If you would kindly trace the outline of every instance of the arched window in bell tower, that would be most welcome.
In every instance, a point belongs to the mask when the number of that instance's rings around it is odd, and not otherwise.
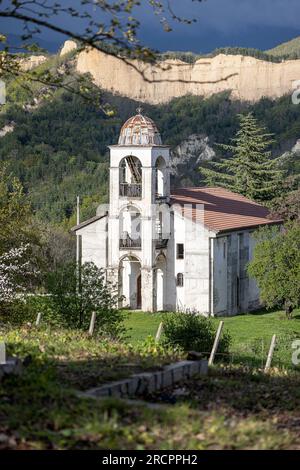
[[[119,165],[120,177],[120,197],[141,198],[142,196],[142,166],[140,160],[134,156],[130,155],[125,157],[121,160]]]
[[[120,226],[119,225],[120,233],[120,249],[141,249],[141,215],[140,210],[130,204],[122,209],[119,216]]]
[[[155,185],[156,191],[156,198],[162,198],[166,196],[166,164],[164,158],[160,156],[160,157],[157,158],[155,166],[155,176],[156,180]]]

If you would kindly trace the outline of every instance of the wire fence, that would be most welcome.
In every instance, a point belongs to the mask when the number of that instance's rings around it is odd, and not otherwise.
[[[233,365],[259,369],[264,369],[266,364],[272,338],[272,331],[268,336],[252,338],[241,343],[233,343],[229,348],[229,352],[221,352],[217,350],[215,354],[214,363],[219,364]],[[294,363],[293,365],[292,357],[294,350],[292,346],[294,341],[300,339],[298,332],[289,332],[291,333],[277,334],[276,337],[275,349],[272,357],[271,368],[300,370],[300,365],[297,367]],[[212,350],[206,350],[202,349],[201,351],[196,351],[197,355],[204,358],[209,358]],[[180,339],[176,337],[176,342],[172,343],[174,347],[180,343]]]
[[[230,346],[228,352],[221,352],[219,347],[215,354],[214,363],[223,363],[229,365],[261,369],[265,368],[273,331],[269,331],[267,336],[253,338],[237,343],[233,337],[233,342]],[[292,358],[294,350],[293,345],[294,341],[300,339],[298,332],[292,331],[280,334],[276,334],[276,343],[274,353],[272,358],[271,367],[275,367],[281,369],[300,370],[300,366],[293,363]],[[25,325],[30,324],[37,327],[54,324],[57,327],[62,326],[56,320],[54,323],[50,313],[44,310],[42,314],[31,311],[27,318],[22,315],[16,319],[17,323]],[[89,329],[86,329],[90,336],[93,334],[96,318],[94,318],[93,323],[89,322]],[[208,359],[212,350],[203,350],[197,353]],[[164,332],[161,323],[159,329],[161,330],[159,336],[157,331],[156,338],[159,342],[161,336],[163,340]],[[176,343],[173,344],[174,350],[180,343],[180,338],[176,338]],[[203,347],[209,349],[209,345]],[[0,326],[4,328],[5,324]]]
[[[265,368],[267,358],[270,346],[272,335],[270,335],[270,338],[260,337],[245,341],[241,344],[235,345],[234,343],[229,352],[217,352],[215,356],[215,363],[224,363],[230,365],[237,365],[254,368],[263,369]],[[297,366],[292,362],[293,349],[292,345],[295,340],[300,339],[296,332],[276,335],[276,343],[274,353],[272,359],[271,366],[281,369],[292,369],[296,370]],[[209,357],[210,352],[202,352],[203,356]],[[299,371],[300,366],[298,368]]]

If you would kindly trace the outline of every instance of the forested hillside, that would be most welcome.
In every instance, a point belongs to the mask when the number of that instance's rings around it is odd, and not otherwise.
[[[292,39],[292,40],[279,45],[276,47],[268,51],[266,51],[267,53],[274,57],[295,59],[300,57],[300,37],[296,37],[298,38]]]
[[[0,140],[0,160],[5,162],[9,169],[20,178],[37,214],[41,219],[70,226],[74,221],[75,198],[78,193],[83,200],[82,217],[94,215],[97,205],[107,200],[108,178],[108,145],[116,143],[121,125],[130,116],[134,114],[138,103],[118,96],[103,94],[103,101],[108,102],[115,111],[114,117],[108,117],[97,105],[87,101],[77,95],[65,92],[61,90],[49,93],[35,84],[32,95],[12,81],[8,87],[8,103],[0,113],[0,129],[5,129]],[[156,106],[144,105],[144,113],[149,115],[158,125],[164,143],[171,145],[173,148],[193,134],[208,136],[211,146],[215,143],[227,143],[235,133],[238,125],[237,114],[244,111],[249,110],[275,134],[274,155],[279,155],[291,149],[300,136],[300,106],[293,105],[289,96],[275,101],[265,99],[254,105],[229,100],[228,94],[223,93],[207,99],[191,96],[175,99],[167,104]],[[201,185],[202,181],[199,172],[188,161],[178,166],[177,174],[173,179],[172,185]],[[300,170],[295,158],[288,164],[293,172]],[[27,104],[35,98],[34,105]]]

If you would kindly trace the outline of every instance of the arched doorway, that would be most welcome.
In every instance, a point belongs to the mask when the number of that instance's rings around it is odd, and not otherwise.
[[[140,261],[137,257],[129,255],[125,255],[120,261],[119,266],[119,295],[121,299],[121,307],[126,308],[133,309],[137,309],[141,308],[141,265]]]

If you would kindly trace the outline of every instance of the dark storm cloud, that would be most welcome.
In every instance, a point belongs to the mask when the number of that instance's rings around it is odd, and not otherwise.
[[[300,14],[300,0],[205,0],[201,2],[186,0],[173,0],[174,10],[180,15],[196,18],[197,22],[190,26],[177,24],[172,21],[173,32],[169,34],[163,34],[160,27],[146,12],[147,8],[145,2],[143,7],[144,11],[142,17],[144,21],[144,27],[141,33],[141,37],[154,46],[161,49],[188,49],[197,52],[206,52],[217,47],[233,46],[252,47],[263,49],[271,48],[281,42],[286,41],[300,34],[299,18]]]
[[[252,47],[266,49],[288,40],[300,34],[299,18],[300,14],[300,0],[205,0],[201,2],[189,0],[170,0],[174,10],[178,15],[197,19],[197,22],[189,26],[170,21],[173,30],[170,34],[164,32],[157,16],[155,16],[147,0],[141,0],[142,6],[137,11],[142,24],[140,34],[141,40],[148,45],[161,50],[191,50],[197,52],[207,52],[217,47],[233,46]],[[44,31],[41,38],[45,41],[51,41],[56,46],[63,41],[63,37],[48,31]],[[4,32],[16,33],[18,27],[12,22],[5,23],[1,19],[0,26]],[[59,20],[67,29],[72,27],[71,21],[64,18]],[[75,0],[72,4],[79,4],[79,0]]]

